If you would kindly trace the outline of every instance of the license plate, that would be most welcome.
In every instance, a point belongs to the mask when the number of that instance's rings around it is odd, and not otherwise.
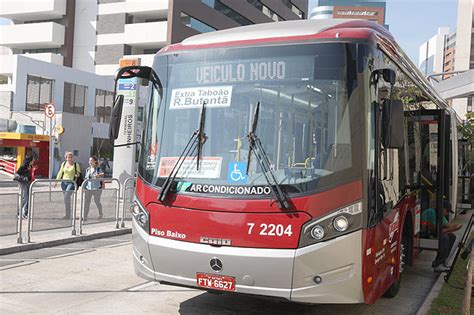
[[[207,274],[201,273],[196,273],[196,282],[199,287],[212,289],[224,291],[235,291],[235,279],[234,277],[218,275]]]

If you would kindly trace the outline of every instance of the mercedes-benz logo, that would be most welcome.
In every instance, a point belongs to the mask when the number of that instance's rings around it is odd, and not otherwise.
[[[213,271],[218,272],[222,271],[223,267],[223,264],[221,260],[215,257],[210,260],[210,266]]]

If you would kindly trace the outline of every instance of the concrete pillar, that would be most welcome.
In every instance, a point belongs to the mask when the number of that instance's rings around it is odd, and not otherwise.
[[[126,79],[119,79],[117,86],[117,95],[124,95],[124,103],[118,138],[115,141],[115,145],[130,143],[136,142],[136,128],[137,120],[139,87],[137,78],[128,78]],[[126,178],[135,177],[136,167],[136,145],[128,145],[130,146],[114,147],[113,177],[118,179],[123,184]],[[140,65],[140,59],[122,59],[120,65],[122,67],[126,65]]]

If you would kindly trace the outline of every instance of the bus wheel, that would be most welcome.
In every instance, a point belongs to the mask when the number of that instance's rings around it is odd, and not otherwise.
[[[384,294],[383,296],[385,297],[392,298],[396,296],[399,290],[401,281],[401,274],[398,279],[392,284]]]
[[[388,289],[384,294],[384,297],[392,298],[396,296],[399,290],[401,282],[401,278],[405,263],[406,263],[408,257],[408,253],[407,253],[409,246],[409,237],[407,237],[407,234],[404,234],[402,240],[402,244],[400,245],[399,270],[399,277]]]

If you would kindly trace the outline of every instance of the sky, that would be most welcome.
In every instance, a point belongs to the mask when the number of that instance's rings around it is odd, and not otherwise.
[[[392,34],[398,43],[417,66],[418,63],[419,46],[437,33],[438,27],[450,27],[450,33],[454,32],[456,27],[457,11],[457,0],[386,0],[386,22],[389,26],[389,30]],[[313,7],[317,0],[309,0],[309,9]]]
[[[0,25],[3,25],[11,23],[9,22],[11,21],[5,18],[0,18]]]
[[[402,48],[417,66],[418,62],[419,46],[437,33],[438,27],[449,27],[452,34],[455,31],[457,18],[457,0],[387,0],[386,22],[389,26],[389,30]]]

